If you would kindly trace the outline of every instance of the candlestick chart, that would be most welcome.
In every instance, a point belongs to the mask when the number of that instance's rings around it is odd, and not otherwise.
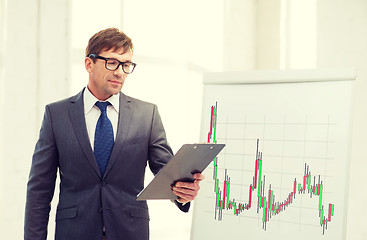
[[[320,175],[316,176],[311,174],[310,167],[306,162],[304,165],[304,172],[301,180],[294,179],[286,198],[279,200],[276,199],[276,194],[272,188],[271,183],[266,186],[266,176],[262,172],[262,165],[266,163],[266,159],[263,159],[263,155],[259,148],[259,139],[256,140],[256,152],[254,161],[255,165],[252,182],[249,185],[247,202],[241,202],[237,201],[231,197],[231,179],[225,168],[224,180],[221,186],[218,176],[218,166],[219,156],[213,160],[213,173],[215,200],[215,205],[214,218],[219,221],[223,221],[223,211],[231,211],[233,215],[237,216],[255,207],[257,213],[261,214],[262,224],[262,228],[266,230],[267,223],[274,217],[287,210],[296,199],[296,195],[307,195],[311,198],[318,198],[318,204],[317,208],[319,224],[322,230],[322,234],[324,234],[334,215],[335,205],[331,202],[325,205],[323,202],[323,193],[324,183],[321,179]],[[216,143],[218,106],[216,102],[216,106],[211,106],[210,113],[210,128],[207,139],[208,143]],[[255,205],[252,203],[255,199]]]
[[[351,140],[350,134],[352,95],[353,85],[348,81],[317,81],[323,77],[312,71],[310,78],[314,81],[296,82],[278,82],[279,79],[292,79],[292,72],[266,73],[227,73],[228,79],[235,77],[253,80],[264,79],[262,83],[231,84],[217,81],[208,82],[204,85],[201,112],[200,142],[226,144],[224,148],[203,173],[206,177],[200,184],[200,191],[194,202],[191,236],[192,240],[203,239],[257,239],[268,240],[279,239],[290,240],[295,238],[301,240],[317,239],[328,240],[346,240],[346,224],[349,193],[349,175]],[[217,75],[207,75],[216,79]],[[305,78],[304,72],[299,77]],[[267,80],[274,78],[275,82]]]

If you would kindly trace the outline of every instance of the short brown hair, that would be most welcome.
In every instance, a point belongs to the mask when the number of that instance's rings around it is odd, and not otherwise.
[[[125,53],[129,50],[133,51],[133,47],[132,40],[124,33],[118,29],[116,28],[108,28],[95,33],[89,40],[88,45],[85,52],[87,58],[90,54],[99,54],[102,50],[109,51],[107,50],[113,49],[113,51],[117,51],[121,49],[123,49]]]

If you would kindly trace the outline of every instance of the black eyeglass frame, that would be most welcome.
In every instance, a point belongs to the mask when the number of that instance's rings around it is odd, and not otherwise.
[[[122,62],[114,58],[107,58],[100,56],[96,54],[91,54],[87,57],[91,58],[92,57],[98,59],[105,60],[105,68],[108,70],[112,71],[116,71],[120,66],[121,64],[123,72],[127,74],[131,74],[134,70],[137,64],[129,61],[127,62]],[[120,62],[119,63],[115,69],[109,69],[107,66],[107,61],[110,60],[114,60],[118,62]],[[131,71],[132,72],[126,72],[124,68],[124,64],[128,64],[127,63],[132,65],[133,67]]]

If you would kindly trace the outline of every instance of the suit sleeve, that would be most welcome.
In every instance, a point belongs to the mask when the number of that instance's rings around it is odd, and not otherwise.
[[[166,135],[159,113],[157,109],[156,105],[154,105],[152,118],[150,138],[149,141],[149,150],[148,152],[149,166],[154,175],[156,175],[162,167],[166,165],[171,158],[172,158],[173,154],[172,150],[167,141]]]
[[[154,175],[156,175],[162,167],[168,163],[168,161],[172,158],[173,154],[172,150],[167,141],[166,134],[156,105],[154,105],[152,120],[152,124],[151,135],[149,141],[149,166]],[[183,212],[189,212],[190,203],[183,205],[179,202],[175,201],[176,206]]]
[[[46,106],[44,117],[41,128],[39,138],[37,142],[33,156],[27,187],[27,193],[25,213],[24,234],[24,240],[46,240],[47,236],[47,227],[49,219],[50,205],[53,197],[55,186],[55,182],[57,174],[58,160],[58,153],[52,129],[52,123],[49,108]]]

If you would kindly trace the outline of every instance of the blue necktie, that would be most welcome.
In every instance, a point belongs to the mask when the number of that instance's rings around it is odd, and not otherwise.
[[[114,140],[113,129],[111,121],[108,119],[106,111],[107,107],[111,103],[107,102],[96,102],[96,106],[101,110],[101,114],[99,118],[96,126],[94,142],[94,154],[102,176],[104,176],[106,169],[112,150],[114,144]]]

